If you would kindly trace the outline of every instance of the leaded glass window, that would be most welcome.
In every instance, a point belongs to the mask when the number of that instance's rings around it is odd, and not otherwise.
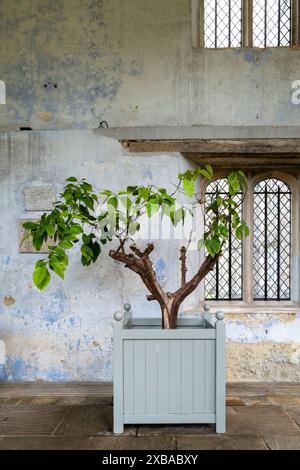
[[[291,44],[291,0],[253,0],[253,47],[265,47],[288,46]]]
[[[230,0],[226,1],[206,0],[204,3],[204,41],[205,47],[212,48],[216,48],[237,47],[241,46],[241,0]]]
[[[277,179],[264,179],[255,186],[253,197],[254,201],[253,256],[253,296],[254,300],[290,300],[290,273],[291,251],[291,190],[287,184]]]
[[[217,262],[215,268],[205,278],[205,300],[242,300],[242,241],[236,239],[232,231],[229,231],[229,238],[226,246],[222,251],[222,255]],[[229,189],[227,179],[218,179],[209,184],[206,189],[205,198],[205,204],[207,208],[218,195],[227,195]],[[242,192],[234,198],[237,203],[242,202]],[[206,217],[206,223],[209,223],[209,217]],[[241,216],[241,205],[238,209]]]
[[[254,47],[259,48],[289,46],[300,46],[300,0],[192,0],[192,41],[194,47],[217,48],[223,48]]]

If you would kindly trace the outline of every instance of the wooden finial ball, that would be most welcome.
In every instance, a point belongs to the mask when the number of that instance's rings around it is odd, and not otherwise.
[[[206,303],[205,303],[203,307],[205,311],[209,311],[210,307],[210,305]]]
[[[224,312],[222,311],[218,311],[217,310],[216,315],[217,320],[223,320],[224,318]]]
[[[125,303],[124,306],[123,305],[125,311],[130,311],[131,309],[131,305],[129,303]]]
[[[121,312],[117,311],[116,313],[115,311],[114,318],[116,321],[121,321],[123,318],[123,316]]]

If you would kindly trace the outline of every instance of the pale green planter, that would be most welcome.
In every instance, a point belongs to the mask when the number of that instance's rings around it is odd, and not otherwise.
[[[123,433],[124,424],[143,424],[216,423],[216,433],[225,433],[225,328],[224,315],[221,311],[217,313],[217,320],[215,324],[211,322],[209,312],[205,311],[204,320],[187,318],[179,318],[177,330],[161,330],[161,320],[157,318],[151,319],[140,318],[124,322],[121,313],[115,314],[114,335],[114,433]]]

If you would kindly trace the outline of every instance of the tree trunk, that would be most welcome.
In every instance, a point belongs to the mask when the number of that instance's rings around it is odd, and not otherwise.
[[[170,312],[167,306],[163,305],[161,306],[162,320],[162,329],[169,329],[171,328],[170,323]]]
[[[174,329],[176,328],[177,320],[178,308],[174,308],[173,305],[173,298],[168,298],[167,302],[163,304],[160,304],[162,317],[162,328],[165,329]]]

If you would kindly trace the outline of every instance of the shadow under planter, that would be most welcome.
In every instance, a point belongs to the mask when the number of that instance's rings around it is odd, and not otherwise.
[[[178,318],[177,329],[161,329],[161,320],[157,318],[128,318],[125,322],[121,313],[115,313],[114,336],[114,433],[123,433],[125,424],[165,424],[216,423],[216,433],[224,433],[226,425],[225,420],[225,325],[223,312],[216,312],[217,321],[212,323],[207,307],[203,320],[199,318]]]

